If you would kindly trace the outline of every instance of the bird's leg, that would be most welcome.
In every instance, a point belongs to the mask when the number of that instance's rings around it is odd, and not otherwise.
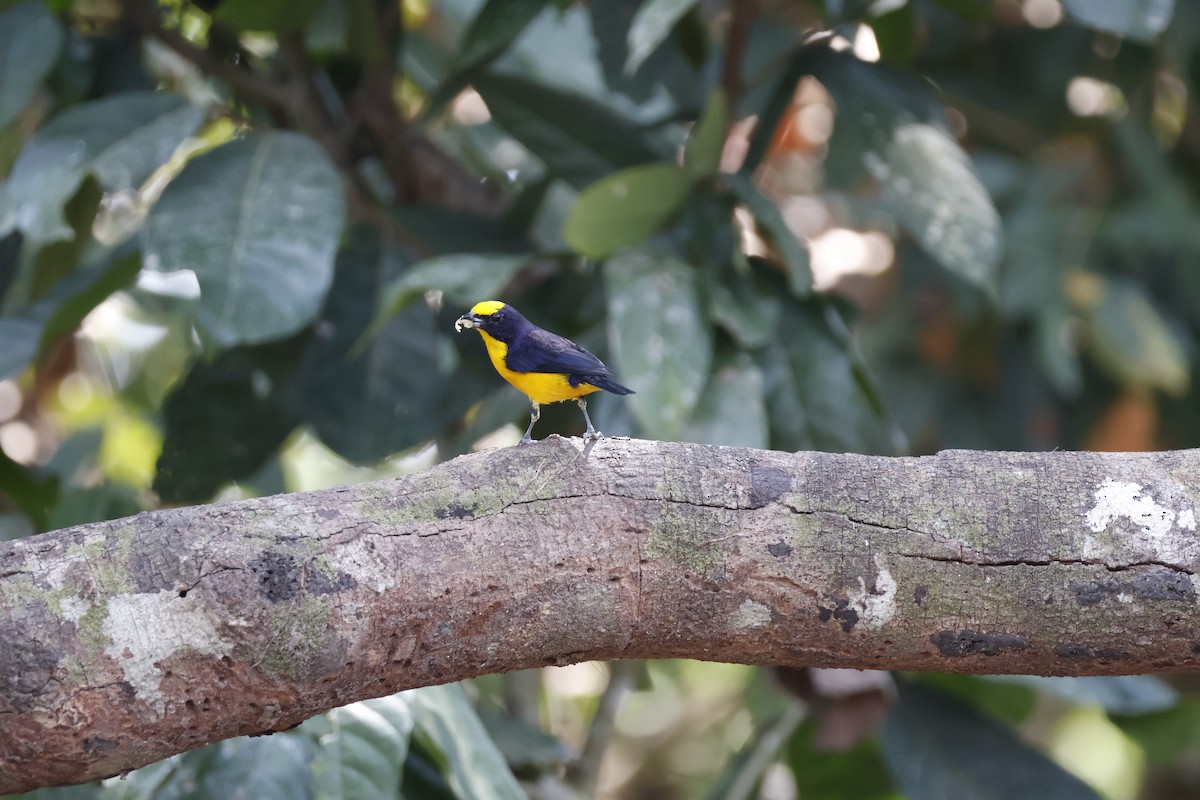
[[[527,429],[521,441],[522,444],[530,443],[534,442],[531,436],[535,424],[540,417],[540,407],[538,403],[531,400],[531,420]]]
[[[602,433],[596,430],[593,425],[588,414],[585,400],[581,398],[577,398],[577,402],[585,418],[587,429],[584,435],[584,441],[591,441],[602,438]]]

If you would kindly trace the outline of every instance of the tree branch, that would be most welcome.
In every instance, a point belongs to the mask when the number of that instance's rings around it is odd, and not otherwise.
[[[264,104],[274,111],[290,116],[294,114],[303,100],[290,86],[260,75],[219,58],[203,48],[197,46],[178,32],[163,26],[157,8],[144,0],[120,0],[126,17],[141,34],[158,40],[180,56],[196,65],[203,72],[219,79],[247,98]]]
[[[989,673],[1112,674],[1195,669],[1200,662],[1196,577],[1200,556],[1195,507],[1200,500],[1200,451],[1140,454],[946,452],[934,457],[895,459],[816,453],[785,453],[615,439],[583,447],[579,440],[553,437],[539,444],[467,455],[408,478],[323,491],[147,513],[0,544],[0,793],[109,776],[224,737],[285,729],[318,712],[362,698],[494,672],[595,659],[686,657],[755,664],[841,666]]]
[[[742,74],[744,57],[751,30],[758,11],[758,0],[730,0],[729,7],[730,11],[724,59],[722,65],[721,84],[727,96],[730,120],[736,119],[743,89],[743,79]]]

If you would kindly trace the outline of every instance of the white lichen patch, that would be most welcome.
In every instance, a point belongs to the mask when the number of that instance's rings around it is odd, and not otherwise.
[[[1094,491],[1095,505],[1085,514],[1085,522],[1092,533],[1101,533],[1119,519],[1127,519],[1135,525],[1145,545],[1159,558],[1171,561],[1187,560],[1191,554],[1175,544],[1177,537],[1168,536],[1177,525],[1181,530],[1195,531],[1196,527],[1195,511],[1191,504],[1181,497],[1178,504],[1159,501],[1139,483],[1113,480],[1107,477]],[[1095,548],[1093,541],[1085,541],[1084,556],[1091,557]],[[1187,550],[1196,550],[1194,543]]]
[[[92,607],[92,603],[82,598],[75,596],[67,596],[62,598],[58,602],[59,609],[63,619],[73,622],[78,622],[83,616]]]
[[[1095,491],[1095,505],[1086,514],[1087,523],[1094,533],[1102,531],[1118,518],[1127,518],[1140,527],[1143,533],[1157,537],[1165,535],[1173,526],[1176,515],[1174,511],[1157,503],[1149,493],[1143,494],[1141,483],[1121,482],[1106,479]]]
[[[100,628],[109,641],[104,650],[122,668],[125,678],[134,689],[138,698],[150,704],[161,714],[165,709],[165,698],[161,690],[162,671],[156,664],[185,649],[200,653],[216,655],[227,653],[229,645],[217,632],[208,616],[195,604],[178,597],[177,593],[165,590],[153,593],[125,594],[113,597],[107,604],[108,614]]]
[[[754,628],[760,628],[768,624],[771,619],[771,609],[767,606],[751,599],[746,598],[731,617],[731,624],[735,629]]]
[[[869,590],[864,577],[859,577],[859,591],[850,594],[850,605],[858,611],[858,622],[876,630],[891,622],[896,613],[896,602],[897,584],[890,572],[881,564],[878,556],[875,556],[875,564],[879,571],[873,582],[873,589]]]

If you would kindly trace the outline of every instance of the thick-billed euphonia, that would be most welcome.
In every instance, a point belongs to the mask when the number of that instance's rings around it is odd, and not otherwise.
[[[532,442],[532,430],[540,415],[540,404],[574,399],[582,410],[587,426],[585,440],[599,439],[602,434],[595,429],[587,412],[585,395],[601,390],[620,395],[633,394],[632,390],[616,382],[614,373],[597,357],[568,339],[533,325],[514,308],[502,302],[492,300],[479,302],[455,322],[455,329],[474,328],[480,333],[494,368],[506,380],[530,399],[532,409],[530,422],[521,443]]]

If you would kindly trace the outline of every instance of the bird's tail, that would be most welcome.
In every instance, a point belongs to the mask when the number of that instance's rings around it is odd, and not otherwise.
[[[635,393],[633,390],[626,387],[605,376],[595,375],[585,377],[585,382],[600,389],[619,395],[627,395]]]

